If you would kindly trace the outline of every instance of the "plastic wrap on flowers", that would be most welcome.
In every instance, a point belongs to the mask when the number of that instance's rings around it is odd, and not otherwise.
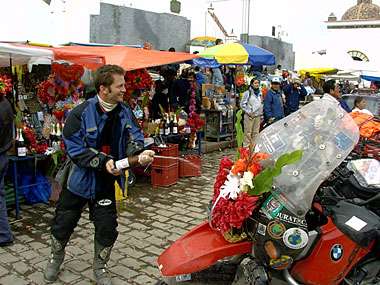
[[[255,210],[260,208],[262,200],[263,194],[271,191],[271,187],[273,178],[279,175],[283,166],[296,162],[301,158],[302,154],[298,151],[289,154],[285,154],[278,159],[279,163],[268,163],[269,155],[265,153],[255,153],[247,148],[239,148],[240,158],[233,163],[227,156],[221,160],[218,172],[214,186],[214,192],[209,219],[209,223],[211,227],[221,232],[228,241],[233,242],[237,242],[247,237],[243,230],[243,226],[246,220],[252,215]],[[262,166],[267,163],[267,168]]]

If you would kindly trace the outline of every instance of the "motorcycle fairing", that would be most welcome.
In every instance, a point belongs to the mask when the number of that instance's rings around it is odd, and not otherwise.
[[[166,277],[192,273],[200,271],[209,267],[218,261],[224,258],[244,254],[251,253],[252,249],[252,242],[248,241],[237,243],[230,243],[218,232],[210,228],[208,222],[204,222],[193,229],[176,241],[159,256],[157,262],[162,275]]]
[[[334,224],[331,218],[328,218],[328,223],[320,228],[321,233],[320,237],[309,256],[304,259],[297,261],[292,268],[291,275],[300,283],[310,285],[332,285],[339,284],[350,271],[363,257],[369,253],[370,248],[361,247],[353,241],[346,235],[339,230]],[[340,259],[335,261],[331,257],[332,248],[337,245],[340,245],[343,249],[343,253]]]

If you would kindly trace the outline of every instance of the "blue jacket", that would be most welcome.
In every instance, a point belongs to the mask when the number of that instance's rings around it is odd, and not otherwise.
[[[299,90],[294,88],[293,84],[289,84],[284,87],[283,91],[286,97],[286,107],[289,113],[296,112],[299,108],[299,103],[301,99],[304,99],[307,94],[307,92],[305,88],[301,85]]]
[[[277,92],[271,89],[270,89],[265,97],[264,102],[264,117],[266,121],[270,119],[270,118],[274,118],[277,120],[282,119],[284,116],[284,111],[281,91],[277,91]]]
[[[87,199],[91,199],[95,197],[97,172],[101,171],[105,171],[105,164],[111,157],[97,150],[99,138],[107,119],[107,114],[98,112],[99,105],[97,95],[73,109],[67,118],[63,132],[63,138],[67,153],[74,164],[68,178],[67,185],[68,190],[75,194]],[[118,151],[119,157],[112,159],[117,160],[122,159],[133,154],[127,152],[130,145],[135,144],[139,145],[140,150],[143,148],[144,140],[143,134],[137,123],[131,110],[125,104],[121,104],[121,108],[119,113],[120,121],[120,130],[117,131],[118,135],[114,139],[119,139],[118,146]],[[119,181],[121,186],[125,186],[124,181]],[[118,179],[124,180],[123,176]]]

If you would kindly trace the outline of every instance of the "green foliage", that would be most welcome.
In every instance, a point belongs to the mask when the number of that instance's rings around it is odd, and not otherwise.
[[[303,150],[297,150],[291,153],[287,153],[279,157],[275,163],[274,167],[269,167],[260,172],[254,179],[254,188],[249,190],[248,193],[250,195],[260,195],[267,192],[271,191],[272,186],[274,178],[280,175],[283,167],[287,165],[293,164],[301,160],[303,154]]]
[[[142,101],[142,105],[141,103],[142,107],[144,107],[148,106],[149,102],[149,95],[144,95]]]
[[[162,106],[163,105],[159,104],[160,111],[163,118],[165,118],[165,111]]]
[[[47,176],[54,177],[57,172],[59,168],[60,167],[62,162],[62,158],[64,154],[65,153],[61,150],[59,150],[51,154],[51,157],[53,161],[53,165],[52,163],[47,171]]]
[[[236,114],[236,120],[235,124],[236,134],[237,145],[238,149],[243,146],[244,132],[241,123],[243,115],[243,110],[240,109]],[[240,157],[240,154],[238,150],[237,152],[237,159],[241,158]]]
[[[16,107],[15,125],[18,127],[20,127],[22,123],[23,115],[20,109]]]

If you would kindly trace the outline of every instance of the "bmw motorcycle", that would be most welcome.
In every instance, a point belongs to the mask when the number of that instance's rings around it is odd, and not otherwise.
[[[183,282],[202,284],[256,284],[278,284],[279,280],[293,285],[300,284],[320,285],[339,284],[380,284],[380,162],[374,159],[363,159],[351,160],[347,159],[359,139],[358,129],[354,121],[338,105],[326,100],[321,100],[311,103],[282,120],[261,131],[255,150],[268,153],[275,159],[285,152],[303,149],[303,157],[299,162],[284,167],[281,175],[274,179],[271,192],[264,196],[260,205],[245,222],[243,229],[249,238],[240,242],[230,243],[206,221],[191,230],[168,247],[158,258],[157,263],[163,279],[156,284],[179,284]],[[209,216],[212,218],[212,204]]]

